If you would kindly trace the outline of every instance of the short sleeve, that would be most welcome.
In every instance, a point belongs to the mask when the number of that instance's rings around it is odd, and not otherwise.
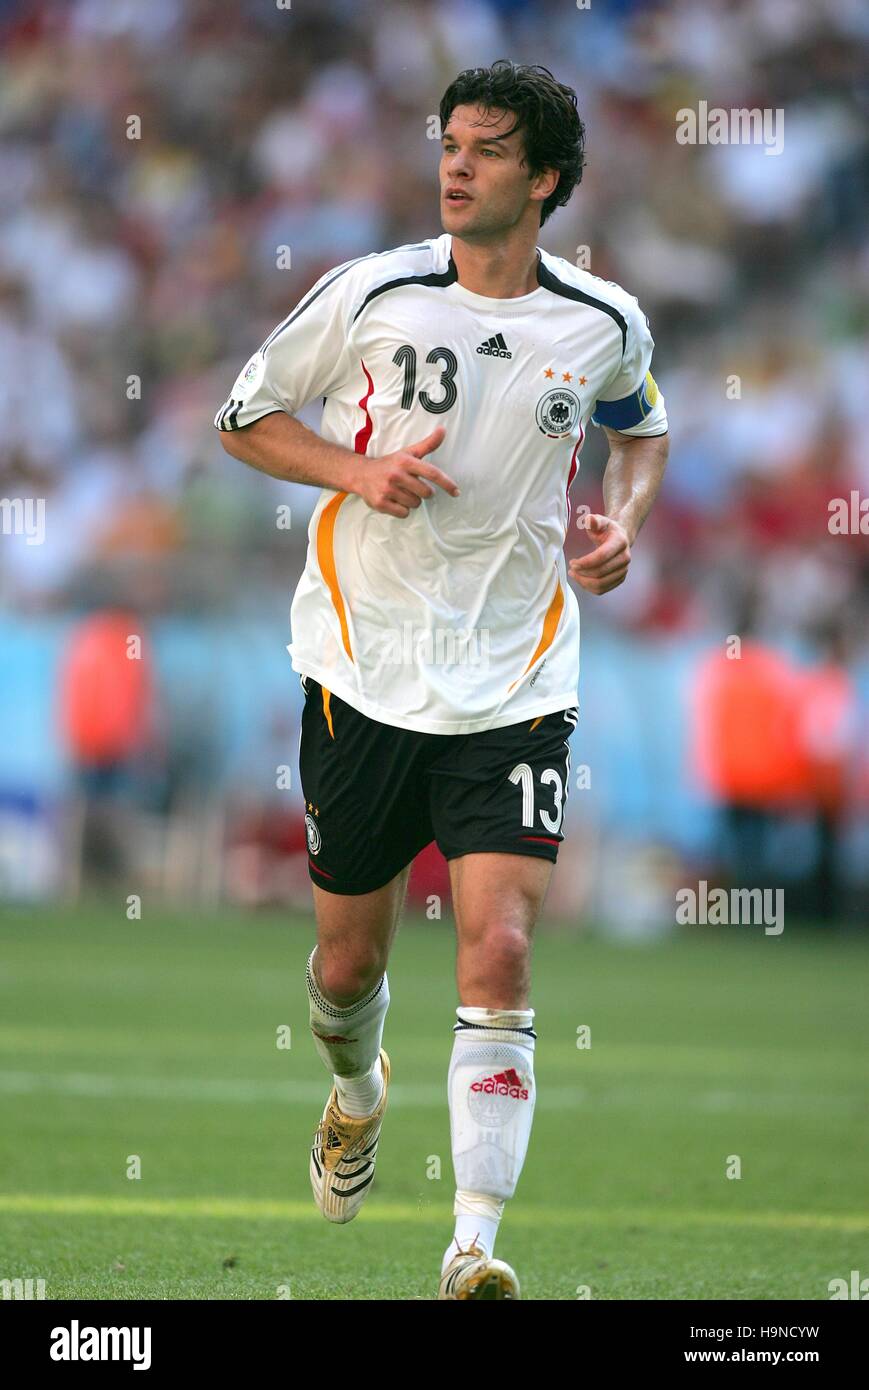
[[[350,329],[359,280],[353,273],[357,260],[330,271],[318,281],[250,359],[237,377],[229,396],[215,416],[214,424],[221,432],[237,429],[280,410],[293,415],[315,398],[328,395],[338,390],[348,375]]]
[[[667,433],[668,425],[664,399],[650,371],[654,343],[647,319],[635,298],[625,295],[626,327],[624,350],[618,371],[599,396],[592,413],[593,424],[635,436],[652,436]]]

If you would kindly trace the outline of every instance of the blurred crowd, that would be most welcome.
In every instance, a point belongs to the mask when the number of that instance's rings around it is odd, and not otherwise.
[[[265,0],[0,0],[0,399],[3,496],[46,496],[48,538],[42,547],[4,536],[1,581],[4,606],[53,607],[145,561],[154,606],[251,604],[256,590],[283,603],[297,573],[313,491],[295,488],[292,537],[274,529],[277,487],[223,457],[210,420],[242,363],[320,273],[351,256],[439,234],[436,141],[427,137],[443,88],[458,70],[502,55],[545,64],[576,89],[588,132],[588,170],[571,204],[550,219],[541,244],[636,293],[658,338],[655,371],[668,399],[673,448],[668,484],[635,556],[629,585],[594,608],[593,619],[646,632],[730,628],[749,582],[762,629],[805,636],[830,619],[857,612],[861,536],[829,534],[829,500],[869,489],[862,409],[869,372],[866,88],[859,85],[860,42],[869,36],[869,12],[856,0],[736,0],[593,3],[588,9],[549,0],[296,0],[290,9]],[[784,147],[677,144],[675,111],[704,100],[717,107],[767,107],[784,110]],[[593,430],[574,495],[596,507],[603,450]],[[278,268],[281,247],[290,249],[291,268]]]
[[[667,486],[635,550],[629,584],[582,610],[594,628],[627,630],[639,641],[743,632],[820,655],[834,646],[845,667],[865,657],[865,535],[830,531],[830,502],[869,495],[866,431],[869,140],[860,48],[869,36],[869,10],[858,0],[599,0],[586,7],[563,0],[196,0],[0,0],[0,496],[46,498],[46,542],[4,533],[0,547],[0,611],[40,615],[131,602],[150,616],[176,612],[282,614],[300,570],[314,489],[281,486],[224,456],[211,421],[242,364],[320,274],[350,257],[439,234],[435,116],[442,91],[459,70],[504,56],[544,65],[576,89],[588,139],[586,174],[572,201],[542,231],[540,244],[637,295],[658,341],[653,371],[667,398],[673,444]],[[708,106],[783,111],[784,149],[772,155],[759,144],[679,144],[676,111]],[[592,429],[573,497],[599,511],[604,442]],[[276,503],[292,503],[292,530],[275,527]],[[577,529],[567,549],[585,548]],[[302,418],[316,427],[316,404]]]

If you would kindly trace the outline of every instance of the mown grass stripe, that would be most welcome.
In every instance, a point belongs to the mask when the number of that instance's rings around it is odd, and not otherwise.
[[[56,1195],[36,1193],[0,1194],[0,1212],[20,1214],[107,1217],[127,1216],[170,1217],[189,1219],[310,1221],[323,1222],[312,1202],[255,1198],[103,1196],[91,1194]],[[607,1207],[561,1209],[524,1204],[510,1208],[509,1223],[527,1227],[545,1226],[624,1225],[662,1228],[679,1227],[726,1226],[776,1230],[835,1231],[846,1233],[869,1233],[869,1213],[843,1213],[670,1209],[658,1207],[611,1208]],[[441,1224],[449,1218],[450,1202],[423,1205],[369,1201],[358,1218],[366,1223],[383,1224],[417,1222]]]
[[[98,1101],[154,1101],[160,1103],[276,1104],[322,1107],[327,1090],[326,1082],[314,1079],[273,1081],[258,1079],[67,1072],[0,1070],[0,1093],[11,1095],[58,1095]],[[799,1085],[766,1089],[706,1088],[692,1093],[687,1085],[673,1091],[665,1082],[656,1087],[607,1083],[598,1078],[594,1087],[539,1084],[536,1103],[538,1110],[566,1111],[576,1107],[634,1110],[644,1108],[700,1113],[804,1113],[851,1116],[863,1113],[863,1093],[830,1094],[805,1089]],[[446,1087],[442,1083],[400,1082],[393,1084],[389,1101],[394,1108],[446,1108]]]

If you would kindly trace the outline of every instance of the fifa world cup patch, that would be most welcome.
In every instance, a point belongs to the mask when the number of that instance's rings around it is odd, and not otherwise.
[[[258,352],[249,361],[236,380],[231,393],[231,398],[244,403],[254,392],[261,383],[265,369],[265,361],[262,353]]]

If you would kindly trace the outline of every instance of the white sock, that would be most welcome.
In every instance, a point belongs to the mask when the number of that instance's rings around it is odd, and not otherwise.
[[[458,1009],[448,1083],[452,1152],[457,1187],[454,1211],[456,1222],[454,1238],[444,1255],[443,1269],[457,1253],[456,1241],[463,1250],[473,1242],[491,1257],[505,1202],[514,1192],[527,1150],[536,1095],[533,1070],[534,1043],[533,1010],[496,1010],[463,1006]]]
[[[389,1002],[388,982],[385,974],[366,996],[346,1009],[339,1008],[326,999],[319,987],[313,969],[316,947],[308,960],[306,970],[311,1031],[316,1050],[333,1077],[336,1088],[339,1108],[346,1115],[360,1118],[373,1113],[382,1095],[383,1087],[380,1051],[385,1018]]]
[[[456,1217],[454,1239],[443,1255],[441,1270],[442,1274],[455,1255],[473,1245],[483,1250],[486,1255],[492,1256],[500,1220],[505,1203],[483,1194],[464,1193],[457,1190],[454,1210]]]
[[[381,1062],[379,1056],[370,1072],[358,1077],[347,1077],[333,1076],[337,1094],[338,1107],[343,1114],[352,1117],[364,1117],[372,1114],[379,1103],[383,1093],[383,1082]]]

